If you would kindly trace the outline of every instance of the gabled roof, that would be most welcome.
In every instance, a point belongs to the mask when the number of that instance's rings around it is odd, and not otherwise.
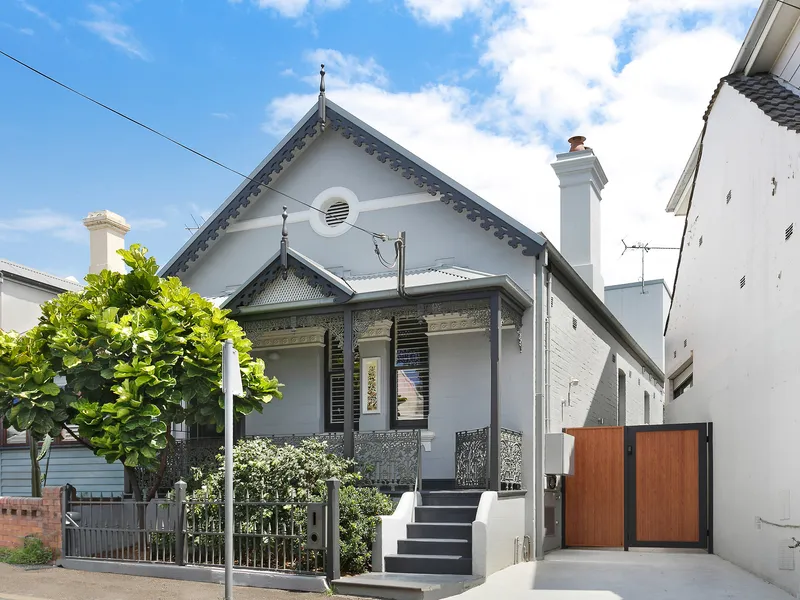
[[[2,259],[0,259],[0,272],[3,276],[58,293],[66,291],[73,291],[77,292],[83,290],[83,285],[77,282],[62,278],[28,267]]]
[[[279,251],[235,292],[220,304],[221,308],[237,309],[245,307],[296,301],[301,300],[330,302],[345,301],[353,297],[354,291],[345,281],[315,262],[289,247],[287,251],[288,272],[283,273]],[[280,286],[287,281],[288,285]]]
[[[448,177],[389,138],[358,119],[331,101],[326,100],[327,129],[340,134],[390,168],[449,205],[455,210],[513,248],[520,249],[525,256],[536,256],[546,243],[543,237],[504,213],[476,194]],[[316,104],[267,157],[203,225],[170,261],[160,270],[163,276],[175,275],[189,268],[190,263],[198,259],[251,201],[276,179],[283,169],[316,139],[321,137]],[[300,199],[310,203],[311,199]]]

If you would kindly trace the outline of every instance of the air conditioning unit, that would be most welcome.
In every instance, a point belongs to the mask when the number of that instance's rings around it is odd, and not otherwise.
[[[560,475],[550,474],[546,476],[545,487],[545,491],[558,491],[561,487],[561,482],[562,478]]]

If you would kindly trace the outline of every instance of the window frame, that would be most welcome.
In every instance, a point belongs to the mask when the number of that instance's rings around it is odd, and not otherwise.
[[[402,371],[407,369],[407,367],[398,367],[396,363],[397,325],[397,316],[392,321],[390,348],[391,381],[390,390],[390,429],[427,429],[430,410],[430,347],[428,341],[428,357],[425,368],[428,374],[428,389],[424,398],[424,404],[427,405],[427,416],[421,419],[409,420],[401,420],[397,418],[397,372]],[[420,321],[425,323],[427,329],[427,321],[424,320]]]
[[[328,330],[325,335],[324,368],[324,380],[323,378],[324,390],[323,398],[324,404],[324,432],[328,433],[344,431],[344,422],[340,423],[336,423],[332,422],[332,400],[331,377],[334,373],[343,373],[344,369],[335,371],[331,369],[333,342],[331,334]],[[353,426],[354,432],[359,430],[361,407],[361,401],[360,386],[356,384],[354,376],[353,399],[354,421]],[[354,375],[356,370],[360,368],[360,353],[355,346],[353,349],[354,353]],[[359,358],[356,358],[357,351]]]

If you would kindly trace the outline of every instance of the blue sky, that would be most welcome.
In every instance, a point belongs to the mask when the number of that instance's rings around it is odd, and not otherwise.
[[[718,78],[726,74],[757,5],[751,0],[650,0],[576,1],[570,10],[551,0],[376,0],[104,1],[4,0],[0,5],[0,49],[245,173],[255,167],[314,100],[319,60],[329,64],[329,97],[533,227],[557,240],[557,186],[547,163],[577,128],[589,138],[615,183],[604,199],[604,271],[608,284],[638,278],[638,259],[619,259],[614,238],[678,245],[680,224],[662,210],[699,130],[701,113]],[[133,225],[127,241],[144,243],[162,264],[189,238],[184,226],[212,211],[239,183],[238,178],[70,94],[4,58],[0,63],[0,257],[60,275],[81,277],[88,264],[88,237],[79,220],[92,210],[109,209],[124,215]],[[635,147],[644,130],[657,137],[662,149],[656,166],[640,166]],[[649,275],[670,279],[675,257],[653,258]]]

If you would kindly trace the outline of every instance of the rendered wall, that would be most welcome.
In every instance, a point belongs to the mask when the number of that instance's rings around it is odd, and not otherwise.
[[[736,91],[723,85],[708,120],[701,161],[692,202],[666,340],[666,373],[671,374],[692,358],[694,387],[667,406],[667,422],[713,421],[714,427],[714,525],[715,553],[795,594],[800,590],[800,572],[779,569],[779,559],[794,531],[755,523],[756,516],[781,524],[800,524],[800,478],[797,449],[800,404],[797,400],[800,314],[797,301],[800,296],[800,230],[786,240],[786,227],[800,224],[800,136],[779,127]]]

